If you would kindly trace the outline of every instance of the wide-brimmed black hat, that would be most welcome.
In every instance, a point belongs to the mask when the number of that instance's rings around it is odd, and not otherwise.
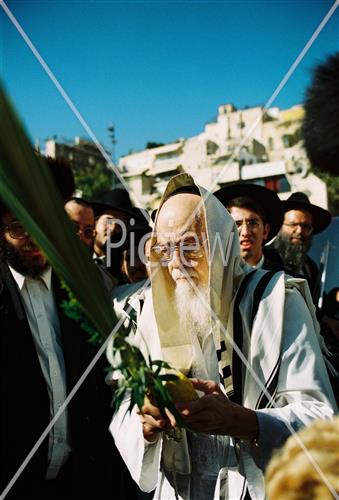
[[[226,208],[227,208],[232,200],[239,197],[245,197],[253,199],[255,202],[262,210],[265,215],[265,222],[270,225],[270,230],[267,240],[271,240],[279,231],[283,222],[284,214],[282,203],[276,193],[266,187],[255,184],[245,183],[241,183],[237,184],[232,184],[224,187],[213,193]]]
[[[132,204],[128,193],[126,189],[120,188],[115,188],[109,191],[108,191],[101,196],[99,200],[95,200],[91,202],[92,207],[96,216],[98,216],[104,213],[108,210],[117,210],[127,214],[132,217],[136,216],[132,209]]]
[[[305,210],[309,212],[312,216],[313,234],[316,234],[322,231],[330,224],[331,220],[331,214],[326,210],[318,206],[312,204],[306,194],[302,192],[296,192],[291,194],[291,195],[287,200],[282,202],[283,208],[285,213],[291,210]]]
[[[151,230],[148,224],[148,220],[141,209],[133,206],[132,205],[128,192],[124,189],[120,188],[115,188],[103,194],[100,200],[91,202],[90,203],[94,211],[96,217],[97,217],[103,214],[108,210],[115,210],[124,213],[132,219],[134,219],[134,224],[129,227],[133,231]]]

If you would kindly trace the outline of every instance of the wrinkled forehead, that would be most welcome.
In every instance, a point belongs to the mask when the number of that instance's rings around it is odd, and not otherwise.
[[[295,209],[285,212],[284,220],[290,222],[303,222],[312,223],[312,216],[310,212],[306,210],[302,209]]]
[[[205,227],[205,219],[201,201],[201,197],[195,194],[187,193],[181,193],[172,196],[166,200],[160,208],[155,227],[155,231],[158,239],[176,239],[181,237],[187,233],[193,233],[200,236]]]

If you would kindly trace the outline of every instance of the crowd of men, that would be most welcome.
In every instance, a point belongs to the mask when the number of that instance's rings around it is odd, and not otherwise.
[[[119,188],[106,193],[101,200],[91,201],[72,196],[75,188],[68,166],[48,159],[48,163],[64,201],[64,206],[76,232],[98,267],[118,315],[127,321],[133,341],[147,357],[162,359],[191,378],[200,399],[176,404],[187,428],[178,430],[175,415],[160,410],[150,392],[141,411],[135,408],[128,414],[129,394],[113,416],[111,384],[105,384],[105,358],[99,361],[13,485],[7,497],[16,500],[32,498],[59,500],[71,498],[138,498],[206,500],[216,498],[265,498],[264,472],[273,454],[290,435],[317,419],[331,419],[335,413],[338,394],[338,374],[330,365],[330,357],[321,336],[319,325],[338,342],[338,292],[331,295],[333,306],[318,310],[320,274],[317,265],[308,255],[313,235],[325,230],[332,220],[329,212],[311,203],[305,193],[293,193],[285,202],[264,186],[243,183],[227,186],[212,193],[199,186],[190,175],[183,173],[172,178],[167,185],[151,226],[139,209],[133,207],[126,191]],[[1,491],[6,487],[94,356],[95,350],[78,324],[66,317],[60,305],[65,293],[45,257],[15,215],[1,201],[0,216],[1,422],[0,427]],[[112,378],[119,380],[120,374],[114,369]]]

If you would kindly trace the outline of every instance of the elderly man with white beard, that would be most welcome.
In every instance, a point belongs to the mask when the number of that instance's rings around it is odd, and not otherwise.
[[[167,361],[173,367],[190,376],[201,397],[195,401],[176,404],[189,430],[178,430],[174,416],[168,412],[165,417],[153,402],[146,399],[141,413],[134,409],[128,414],[129,397],[114,415],[110,428],[116,444],[134,479],[144,492],[156,489],[154,498],[164,500],[179,498],[190,500],[206,500],[218,498],[245,498],[261,499],[265,496],[263,471],[274,449],[280,446],[291,433],[317,418],[331,418],[335,404],[315,331],[316,322],[307,285],[301,280],[287,279],[282,272],[274,273],[252,269],[240,257],[239,241],[234,221],[216,198],[197,186],[189,174],[181,174],[170,180],[162,199],[155,223],[151,259],[153,266],[152,289],[147,293],[142,311],[137,320],[138,329],[134,340],[146,356]]]

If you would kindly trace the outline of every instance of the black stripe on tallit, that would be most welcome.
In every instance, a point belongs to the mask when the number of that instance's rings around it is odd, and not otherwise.
[[[250,329],[252,330],[254,319],[257,313],[259,306],[261,300],[265,290],[272,278],[276,273],[275,271],[267,271],[264,275],[259,281],[255,289],[253,296],[253,301],[251,317]]]
[[[245,500],[248,490],[247,485],[247,481],[245,477],[244,480],[242,488],[241,494],[239,498],[241,499],[239,500]]]
[[[266,383],[265,386],[266,391],[261,394],[258,399],[257,406],[256,404],[256,409],[260,409],[265,408],[273,396],[276,391],[279,375],[280,361],[280,357],[279,357],[270,377],[271,381]],[[268,399],[267,394],[271,395]]]
[[[262,391],[257,401],[256,409],[265,408],[272,397],[275,392],[278,380],[280,359],[278,360],[265,384],[265,389],[268,393],[270,395],[270,399],[267,397],[266,393]],[[258,310],[260,302],[264,293],[266,288],[276,272],[272,271],[267,271],[263,277],[260,280],[257,285],[253,295],[253,303],[251,317],[251,331],[252,329],[254,320]]]
[[[217,359],[219,363],[221,360],[221,354],[227,350],[226,346],[225,341],[221,340],[220,343],[220,348],[216,350],[217,355]]]
[[[222,370],[222,372],[223,380],[224,380],[229,377],[231,376],[231,369],[230,365],[225,366]]]
[[[130,320],[131,327],[134,333],[136,333],[137,329],[137,311],[127,302],[126,302],[123,308],[123,310],[126,314]]]
[[[256,272],[255,268],[254,270],[247,274],[242,281],[235,299],[233,317],[233,341],[241,352],[243,347],[243,328],[241,315],[239,306],[249,282]],[[232,401],[238,404],[242,405],[242,361],[233,347],[232,366],[232,375],[234,391],[234,396],[232,397]]]

